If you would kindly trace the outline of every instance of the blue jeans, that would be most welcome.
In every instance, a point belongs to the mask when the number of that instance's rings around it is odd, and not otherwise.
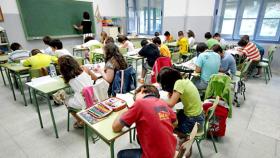
[[[203,128],[204,122],[204,116],[203,111],[200,115],[196,116],[189,117],[184,114],[184,110],[182,109],[177,112],[178,125],[175,130],[181,133],[186,134],[191,132],[196,122],[200,123],[199,124],[199,129]]]
[[[118,152],[117,157],[118,158],[141,158],[142,154],[142,150],[140,149],[125,149],[127,150],[122,150]]]

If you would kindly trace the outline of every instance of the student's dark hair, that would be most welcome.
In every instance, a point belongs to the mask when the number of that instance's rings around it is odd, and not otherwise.
[[[184,35],[183,31],[179,31],[178,34],[178,36],[184,36]]]
[[[208,39],[212,38],[212,34],[210,32],[206,32],[204,37],[207,39]]]
[[[163,90],[171,93],[173,92],[175,82],[180,79],[182,79],[182,77],[179,71],[177,71],[177,70],[170,67],[163,67],[157,77],[157,82],[161,84]]]
[[[154,35],[154,36],[158,37],[160,35],[159,32],[155,32]]]
[[[148,39],[143,39],[141,42],[141,46],[143,47],[149,43],[147,40]]]
[[[164,34],[164,36],[170,36],[170,32],[168,31],[167,30]]]
[[[193,31],[192,30],[188,30],[187,35],[188,33],[188,38],[192,37],[195,38],[195,35]]]
[[[153,85],[149,85],[143,84],[145,85],[142,85],[138,88],[135,90],[135,95],[142,91],[143,93],[152,95],[158,98],[160,98],[160,95],[158,89]]]
[[[118,40],[119,43],[121,43],[129,39],[125,36],[124,35],[120,35],[117,40]]]
[[[161,45],[161,39],[158,37],[154,37],[153,39],[153,43],[156,44]]]
[[[60,72],[62,75],[64,79],[65,83],[69,83],[70,80],[76,77],[82,73],[83,71],[80,66],[79,64],[72,56],[68,55],[63,55],[65,56],[61,56],[58,60],[58,64],[60,68]]]
[[[90,16],[88,12],[83,12],[83,18],[86,19],[90,19]]]
[[[105,44],[111,43],[115,43],[115,39],[114,41],[113,37],[107,37],[105,40]]]
[[[250,40],[250,39],[249,35],[244,35],[244,37],[243,35],[241,39],[243,39],[249,42]]]
[[[245,46],[248,44],[248,41],[244,39],[240,39],[238,43],[238,46],[244,47]]]
[[[215,44],[212,48],[213,51],[217,53],[223,53],[223,49],[222,48],[219,44]]]
[[[220,33],[216,33],[212,36],[215,37],[221,37]]]
[[[123,56],[120,52],[118,46],[117,46],[113,43],[109,42],[111,43],[106,44],[103,49],[104,49],[105,57],[105,63],[107,63],[110,59],[114,58],[118,65],[119,65],[120,69],[125,69],[127,68],[127,64]]]
[[[20,44],[15,42],[16,43],[12,43],[10,46],[10,49],[14,51],[17,50],[19,50],[21,46]]]
[[[92,36],[88,36],[84,39],[84,43],[85,43],[91,40],[95,40],[94,39]]]
[[[49,45],[54,48],[61,49],[63,48],[63,46],[62,42],[58,39],[54,39],[52,40],[51,40]]]
[[[50,36],[45,36],[43,39],[44,44],[49,45],[49,44],[52,39],[51,40]]]
[[[197,52],[203,52],[208,49],[208,47],[205,43],[201,42],[202,43],[198,43],[196,49]]]
[[[43,53],[38,49],[35,49],[31,50],[31,55],[34,56],[38,54],[39,53]]]

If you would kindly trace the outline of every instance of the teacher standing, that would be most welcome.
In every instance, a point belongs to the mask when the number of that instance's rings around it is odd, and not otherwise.
[[[90,16],[88,12],[83,12],[83,19],[80,25],[79,26],[75,25],[74,26],[75,29],[80,30],[83,32],[84,36],[84,38],[88,36],[92,36],[92,21],[90,20]]]

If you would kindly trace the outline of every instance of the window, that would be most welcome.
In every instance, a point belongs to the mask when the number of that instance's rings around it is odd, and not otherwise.
[[[130,33],[143,34],[147,34],[151,35],[155,32],[161,32],[162,26],[162,16],[163,0],[128,0],[126,1],[127,11],[127,32]]]
[[[280,0],[223,0],[221,6],[222,4],[222,9],[220,19],[220,23],[216,24],[215,29],[222,34],[225,38],[230,39],[240,39],[241,36],[245,35],[249,35],[252,40],[274,42],[278,42],[280,33]]]

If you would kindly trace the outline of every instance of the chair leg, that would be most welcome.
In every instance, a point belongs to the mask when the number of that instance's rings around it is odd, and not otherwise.
[[[68,109],[67,120],[67,130],[69,133],[70,123],[70,113]]]
[[[134,129],[133,132],[133,139],[135,142],[136,138],[136,129]]]
[[[264,68],[264,72],[266,84],[267,84],[267,70],[268,69]]]
[[[202,152],[200,146],[200,142],[198,140],[194,140],[196,141],[199,152],[201,158],[203,158]]]
[[[272,74],[271,67],[269,64],[269,70],[271,78],[272,78]]]
[[[211,132],[210,133],[210,134],[214,148],[216,153],[218,153],[215,143],[215,142],[214,138]]]
[[[132,143],[132,133],[130,129],[129,134],[130,143]]]

